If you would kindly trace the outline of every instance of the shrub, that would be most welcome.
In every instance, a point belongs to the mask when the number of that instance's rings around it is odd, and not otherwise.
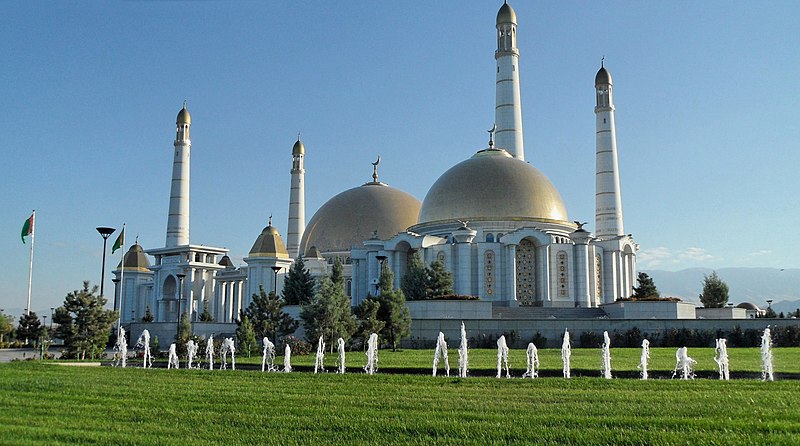
[[[303,340],[291,335],[282,338],[282,345],[289,345],[291,349],[292,355],[306,355],[311,353],[312,349],[311,344]],[[283,352],[277,352],[279,354]]]
[[[585,331],[580,334],[578,340],[581,348],[598,348],[602,345],[604,340],[602,335],[596,332],[592,331]]]
[[[547,338],[542,335],[538,330],[534,335],[531,340],[537,348],[545,348],[547,345]]]

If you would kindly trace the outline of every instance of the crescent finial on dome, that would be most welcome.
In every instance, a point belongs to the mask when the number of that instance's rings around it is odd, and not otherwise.
[[[380,155],[378,155],[377,159],[374,163],[370,163],[373,165],[373,173],[372,177],[374,183],[378,183],[378,176],[377,167],[380,163],[381,159]]]

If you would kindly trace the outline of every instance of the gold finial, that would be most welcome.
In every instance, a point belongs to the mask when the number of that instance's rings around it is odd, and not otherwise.
[[[137,234],[135,238],[135,244],[139,245],[138,244],[138,239],[139,235]]]
[[[370,163],[373,165],[373,173],[372,178],[373,176],[373,182],[377,183],[378,181],[378,176],[377,167],[380,163],[381,159],[380,155],[378,155],[377,159],[374,163]]]
[[[601,58],[601,68],[605,67],[604,66],[604,61],[605,57],[604,54]]]
[[[270,214],[268,221],[268,226],[272,226],[272,214]]]
[[[297,141],[301,141],[301,133],[299,130],[297,136]]]
[[[186,109],[187,104],[187,100],[185,99],[184,98],[183,104],[183,108]]]
[[[496,123],[494,123],[492,129],[488,130],[489,135],[490,133],[489,147],[490,149],[493,148],[494,144],[493,138],[496,131]]]

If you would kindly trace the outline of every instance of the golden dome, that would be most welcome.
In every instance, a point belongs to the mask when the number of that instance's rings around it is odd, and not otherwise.
[[[118,272],[123,265],[126,271],[134,270],[137,271],[149,272],[150,263],[147,256],[139,244],[135,242],[125,254],[122,262],[118,263],[117,268]]]
[[[305,150],[303,144],[298,135],[298,139],[294,145],[292,150],[292,154],[295,155],[303,155]]]
[[[416,223],[420,208],[419,200],[407,193],[379,182],[371,182],[342,192],[330,199],[316,212],[307,225],[300,244],[300,252],[306,254],[311,247],[315,247],[322,253],[350,251],[352,246],[360,246],[363,241],[373,237],[373,232],[377,230],[377,236],[383,240],[406,230],[410,226]]]
[[[270,224],[262,230],[249,253],[249,257],[264,257],[289,258],[285,245],[277,229],[271,225],[271,218],[270,220]]]
[[[612,85],[612,79],[610,74],[606,68],[602,65],[596,75],[595,82],[595,86],[606,85]]]
[[[191,118],[189,113],[184,103],[184,107],[182,108],[177,116],[176,120],[176,124],[187,124],[191,125]]]
[[[499,25],[503,23],[512,23],[516,24],[517,22],[516,14],[513,8],[506,2],[504,2],[497,14],[496,24]]]
[[[568,223],[566,208],[558,192],[546,176],[533,166],[510,155],[503,149],[487,149],[478,152],[472,157],[456,165],[443,174],[430,189],[423,202],[419,218],[419,223],[466,221],[498,221],[519,220]]]

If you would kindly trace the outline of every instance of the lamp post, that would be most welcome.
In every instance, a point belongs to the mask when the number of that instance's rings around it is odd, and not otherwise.
[[[104,295],[104,286],[105,270],[106,258],[107,240],[115,231],[115,229],[110,227],[97,227],[96,229],[103,239],[103,250],[101,279],[100,296],[103,297]],[[114,308],[116,309],[117,305],[116,296],[115,297]]]
[[[51,307],[51,318],[50,329],[52,330],[54,315],[54,307]]]
[[[277,297],[277,278],[278,272],[284,267],[278,266],[271,266],[272,271],[273,269],[274,275],[274,288],[273,292]]]
[[[175,275],[179,278],[178,297],[178,325],[180,325],[182,314],[181,309],[183,297],[182,289],[183,285],[184,278],[185,278],[187,274],[179,273]]]
[[[378,260],[378,282],[376,285],[376,296],[381,294],[380,293],[380,278],[384,261],[387,259],[387,256],[381,255],[376,255],[376,260]]]
[[[117,285],[118,285],[120,281],[119,279],[115,277],[111,280],[115,285],[115,292],[114,296],[115,308],[116,310],[116,307],[118,299],[118,294],[121,294],[116,291],[121,291]],[[120,324],[122,321],[122,312],[123,310],[120,303],[119,314],[119,318]]]

